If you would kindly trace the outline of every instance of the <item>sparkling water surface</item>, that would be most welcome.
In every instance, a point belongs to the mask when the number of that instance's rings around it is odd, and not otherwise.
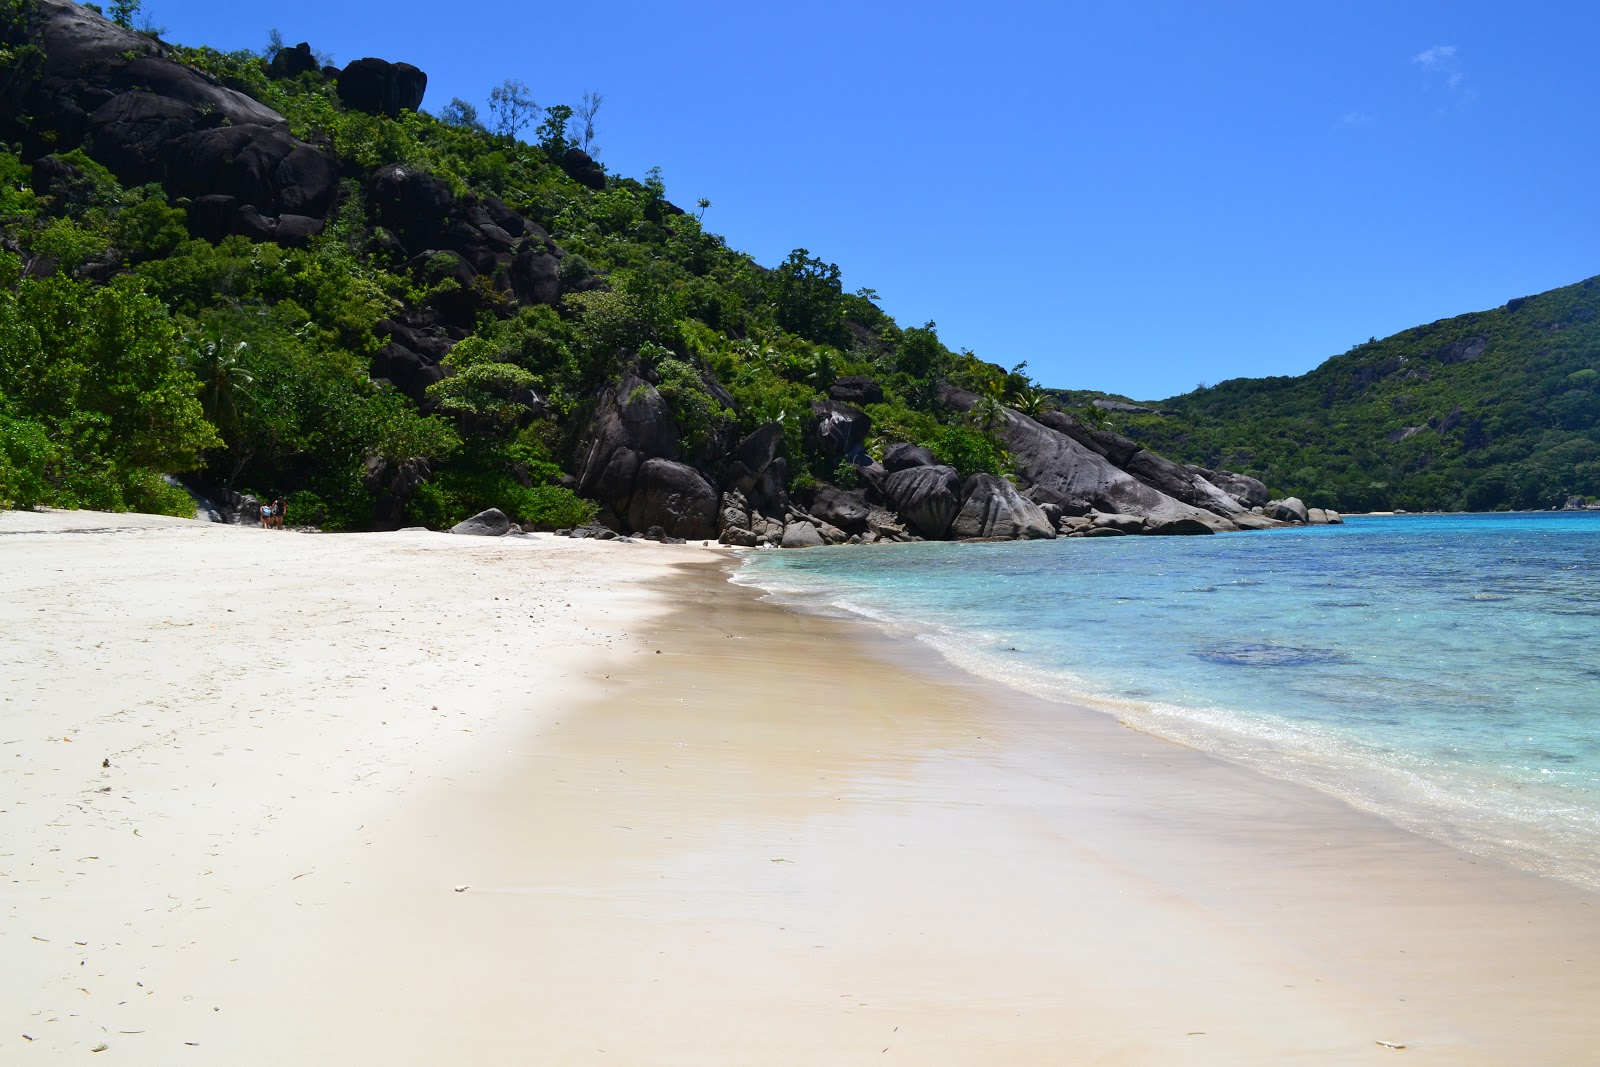
[[[863,615],[932,644],[958,666],[1043,696],[1100,706],[1132,725],[1327,790],[1415,830],[1569,880],[1600,888],[1600,513],[1350,517],[1346,525],[1202,537],[1137,537],[978,544],[925,543],[853,549],[752,552],[736,577],[798,607]]]

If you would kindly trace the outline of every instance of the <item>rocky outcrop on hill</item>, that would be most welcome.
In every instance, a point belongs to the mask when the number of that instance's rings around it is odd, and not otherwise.
[[[318,229],[337,192],[338,167],[329,149],[304,142],[288,133],[286,120],[271,108],[172,60],[169,46],[115,24],[68,0],[37,0],[35,37],[44,55],[40,76],[26,89],[17,109],[0,114],[0,137],[22,141],[26,155],[34,157],[83,145],[127,186],[161,182],[173,196],[194,200],[190,212],[196,235],[214,239],[237,233],[259,240],[302,241]],[[15,120],[25,113],[32,117],[25,125]]]
[[[419,111],[426,90],[427,74],[409,63],[394,63],[378,58],[367,57],[353,61],[340,72],[337,84],[338,96],[347,107],[370,114],[397,118],[403,111]]]
[[[593,190],[599,191],[606,189],[607,179],[603,167],[585,152],[575,147],[567,150],[560,162],[562,169],[575,181]]]
[[[784,432],[781,423],[763,425],[703,469],[681,462],[670,407],[637,368],[602,396],[580,448],[578,490],[602,503],[602,521],[621,533],[656,524],[671,534],[747,547],[765,545],[790,547],[926,539],[1042,539],[1060,536],[1195,535],[1341,521],[1328,512],[1309,512],[1297,499],[1245,506],[1265,491],[1255,479],[1176,464],[1117,434],[1087,427],[1060,413],[1046,413],[1036,420],[1012,409],[993,409],[990,426],[1012,456],[1015,478],[977,472],[964,480],[925,447],[901,441],[885,447],[881,466],[864,454],[872,422],[858,407],[833,399],[815,401],[804,431],[809,448],[825,462],[853,459],[859,487],[847,489],[825,484],[788,498],[785,492]],[[947,386],[941,399],[956,412],[976,410],[979,397]]]
[[[833,400],[820,400],[812,402],[810,419],[806,429],[807,442],[820,454],[831,459],[864,460],[864,446],[871,427],[871,418],[854,405]]]
[[[1216,532],[1236,530],[1241,527],[1227,518],[1183,502],[1155,489],[1115,465],[1110,458],[1062,432],[1011,409],[1000,409],[998,432],[1012,457],[1021,481],[1036,490],[1033,500],[1092,507],[1102,512],[1135,514],[1147,518],[1151,532],[1184,532],[1202,526]],[[960,411],[970,411],[978,402],[977,395],[953,388],[944,390],[945,402]]]
[[[647,530],[658,525],[667,536],[705,540],[719,536],[719,493],[699,470],[678,461],[678,430],[669,407],[656,388],[632,369],[601,396],[578,452],[578,491],[602,504],[601,520],[621,532]]]

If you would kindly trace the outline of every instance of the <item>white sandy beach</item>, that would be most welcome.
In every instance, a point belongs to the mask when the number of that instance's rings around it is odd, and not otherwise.
[[[0,1025],[0,1063],[81,1059],[101,1044],[105,1062],[235,1064],[1368,1063],[1585,1063],[1600,1045],[1600,899],[1578,889],[1493,865],[1401,831],[1330,798],[1124,729],[1098,713],[1036,701],[953,672],[864,628],[781,611],[726,583],[712,550],[553,539],[483,540],[428,534],[309,536],[124,516],[0,513]]]

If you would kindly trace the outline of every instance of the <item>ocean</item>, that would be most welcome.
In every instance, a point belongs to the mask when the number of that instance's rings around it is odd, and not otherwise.
[[[735,579],[800,609],[858,616],[933,646],[955,666],[1046,698],[1097,707],[1132,726],[1330,792],[1410,829],[1559,878],[1600,889],[1600,513],[1352,516],[1345,525],[1201,537],[1135,537],[1007,543],[944,543],[748,553]]]

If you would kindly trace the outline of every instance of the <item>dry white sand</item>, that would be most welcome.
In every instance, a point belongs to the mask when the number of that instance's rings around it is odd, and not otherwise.
[[[87,516],[0,517],[0,1063],[79,1058],[101,1043],[107,1062],[227,1064],[853,1064],[1586,1063],[1600,1046],[1600,916],[1595,895],[1467,857],[1309,791],[1124,729],[1100,714],[1036,701],[944,670],[927,656],[853,626],[780,611],[727,584],[715,566],[668,567],[705,551],[544,540],[507,542],[406,534],[318,537]],[[11,534],[21,526],[114,523],[106,533]]]
[[[642,584],[675,559],[705,555],[705,550],[552,538],[485,539],[421,533],[319,536],[153,517],[76,512],[0,514],[0,1063],[50,1051],[76,1055],[100,1045],[128,1062],[165,1063],[208,1045],[186,1045],[198,1032],[228,1034],[234,1016],[276,1012],[271,1004],[212,1004],[208,970],[256,932],[256,916],[278,906],[315,907],[330,878],[322,858],[369,845],[364,832],[390,815],[398,798],[420,789],[462,787],[504,754],[504,728],[527,729],[594,691],[586,672],[604,654],[646,654],[633,637],[666,603]],[[212,1040],[205,1062],[240,1063],[242,1052]],[[450,896],[462,872],[432,871],[433,887]],[[280,1062],[330,1062],[310,1051]],[[158,973],[183,975],[178,983],[149,980]]]

